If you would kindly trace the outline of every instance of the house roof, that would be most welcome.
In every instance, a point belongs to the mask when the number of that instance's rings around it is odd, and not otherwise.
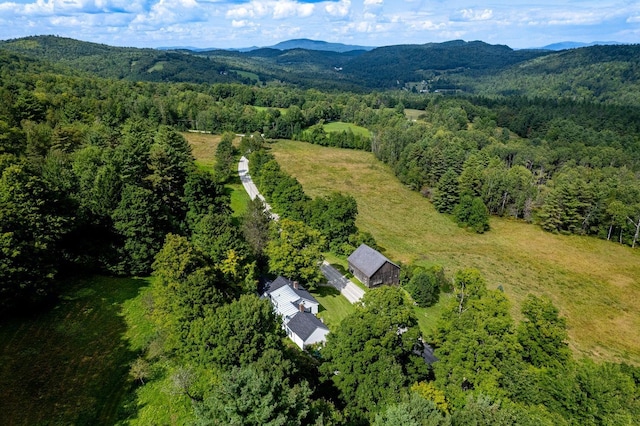
[[[271,294],[283,287],[288,286],[300,299],[304,299],[311,302],[318,304],[319,303],[307,290],[300,286],[296,289],[293,285],[293,281],[279,275],[269,286],[265,293]]]
[[[398,266],[376,250],[370,247],[365,244],[361,244],[347,259],[349,263],[361,271],[369,277],[373,276],[386,262],[388,262],[396,266]]]
[[[291,331],[297,335],[305,342],[318,328],[326,330],[329,330],[316,316],[308,312],[298,312],[290,319],[286,325]]]
[[[305,290],[301,288],[295,289],[291,281],[283,277],[279,277],[272,282],[265,294],[269,297],[277,312],[282,315],[285,321],[293,317],[298,311],[301,303],[307,308],[312,304],[319,304],[315,298]]]

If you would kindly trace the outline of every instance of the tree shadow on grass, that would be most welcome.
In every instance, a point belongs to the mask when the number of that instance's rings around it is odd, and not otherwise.
[[[340,297],[341,293],[335,288],[329,285],[322,285],[317,287],[314,291],[316,295],[322,298],[327,297]],[[326,309],[321,302],[319,306],[318,313],[326,311]]]
[[[29,318],[15,318],[0,325],[0,424],[113,424],[125,413],[120,412],[121,403],[133,389],[129,375],[129,365],[137,356],[125,339],[127,325],[122,315],[122,306],[125,301],[136,297],[147,282],[139,279],[112,278],[96,276],[70,282],[55,306]],[[126,413],[128,418],[136,413]]]

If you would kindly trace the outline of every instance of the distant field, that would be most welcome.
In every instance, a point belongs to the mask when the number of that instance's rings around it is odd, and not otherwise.
[[[354,124],[341,122],[329,122],[331,123],[324,124],[323,128],[327,133],[332,132],[340,132],[347,131],[349,128],[353,133],[355,135],[360,135],[370,137],[371,135],[370,131],[364,127],[358,126]]]
[[[0,324],[0,425],[67,425],[114,424],[120,414],[118,410],[125,394],[130,391],[129,366],[140,347],[129,339],[135,331],[129,330],[123,316],[124,305],[139,294],[140,289],[147,285],[146,280],[94,277],[70,283],[57,305],[32,318],[17,318]]]
[[[528,293],[549,296],[568,319],[570,344],[575,353],[596,359],[624,361],[640,364],[640,281],[640,251],[593,238],[550,234],[533,225],[507,219],[491,218],[491,231],[483,235],[473,234],[460,228],[446,216],[437,213],[427,199],[403,186],[393,175],[389,168],[375,159],[372,154],[354,150],[344,150],[290,141],[281,141],[272,145],[272,151],[283,169],[297,178],[310,196],[324,195],[336,190],[352,194],[358,202],[359,213],[357,224],[362,230],[371,232],[384,250],[385,255],[396,261],[443,265],[450,276],[460,268],[474,267],[481,271],[492,289],[502,285],[512,304],[512,313],[518,319],[520,305]],[[428,328],[428,323],[421,319],[421,325]]]
[[[239,70],[235,70],[235,69],[230,71],[234,72],[243,77],[251,80],[254,82],[259,82],[260,80],[259,76],[257,74],[250,72]]]
[[[287,108],[274,108],[268,107],[254,106],[253,108],[257,110],[258,111],[264,111],[270,109],[274,109],[279,110],[282,114],[286,114],[288,110]]]
[[[197,163],[200,167],[212,169],[212,168],[215,163],[215,154],[217,147],[221,140],[221,135],[215,135],[203,133],[184,132],[183,135],[192,147],[192,151]]]
[[[412,120],[418,120],[421,115],[425,114],[425,110],[409,109],[405,109],[404,112],[407,119]]]

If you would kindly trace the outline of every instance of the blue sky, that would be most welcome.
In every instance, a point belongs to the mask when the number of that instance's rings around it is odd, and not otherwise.
[[[563,0],[500,1],[434,0],[340,0],[336,1],[298,0],[54,0],[0,0],[0,39],[16,38],[30,35],[51,34],[119,46],[154,47],[170,46],[229,47],[266,46],[294,38],[303,38],[372,46],[439,42],[456,39],[479,40],[494,44],[506,44],[514,48],[537,47],[560,41],[615,41],[629,43],[640,43],[640,2],[608,0],[591,1]]]

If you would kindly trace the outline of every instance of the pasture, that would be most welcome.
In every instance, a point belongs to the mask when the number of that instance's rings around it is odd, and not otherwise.
[[[635,301],[640,300],[640,250],[589,237],[557,235],[542,231],[538,226],[513,220],[492,217],[490,231],[484,234],[475,234],[458,227],[449,217],[436,212],[429,200],[403,186],[388,167],[366,152],[325,147],[292,141],[280,141],[270,146],[281,167],[300,181],[308,195],[315,197],[337,191],[353,195],[357,200],[359,212],[357,224],[360,229],[372,233],[386,256],[395,261],[412,262],[425,265],[442,264],[450,277],[460,268],[475,268],[481,271],[491,289],[502,286],[512,304],[512,314],[518,321],[520,305],[528,293],[549,296],[567,319],[571,346],[576,355],[602,360],[625,361],[640,365],[640,305]]]

